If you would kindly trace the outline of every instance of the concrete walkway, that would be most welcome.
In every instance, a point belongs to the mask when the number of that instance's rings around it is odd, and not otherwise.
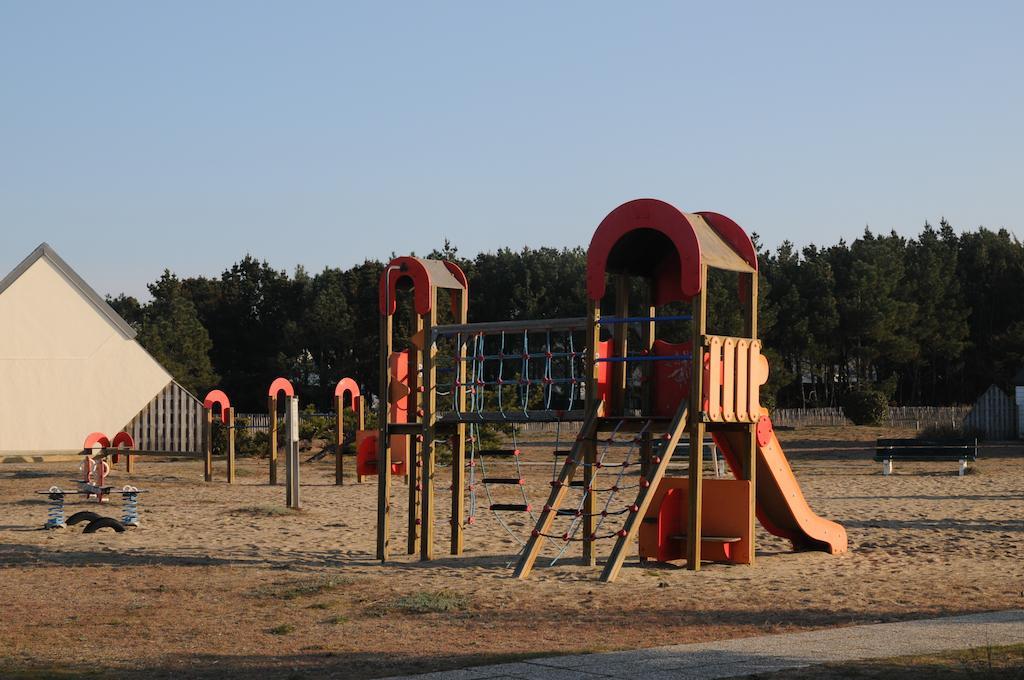
[[[1024,609],[989,613],[893,623],[836,628],[808,632],[762,636],[706,643],[678,645],[621,652],[540,658],[527,661],[403,677],[419,680],[584,680],[601,678],[686,679],[708,680],[805,667],[819,664],[932,653],[980,647],[1024,643]]]

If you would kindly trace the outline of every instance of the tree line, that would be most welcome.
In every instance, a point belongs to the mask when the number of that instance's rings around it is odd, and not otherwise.
[[[775,406],[838,406],[849,392],[868,387],[884,393],[891,402],[908,405],[941,405],[971,402],[993,382],[1006,387],[1024,363],[1024,245],[1008,231],[980,228],[959,234],[943,219],[937,228],[927,223],[915,238],[866,232],[851,243],[799,248],[786,241],[772,252],[759,247],[760,331],[773,372],[762,399]],[[139,332],[138,339],[185,387],[201,397],[212,386],[224,388],[241,411],[263,410],[269,381],[280,375],[290,378],[305,403],[329,410],[335,382],[343,376],[355,377],[369,394],[376,392],[378,363],[378,282],[385,263],[370,259],[347,269],[329,268],[312,275],[300,266],[290,275],[248,255],[216,277],[179,277],[168,270],[148,287],[153,299],[145,304],[128,295],[107,300]],[[470,278],[470,321],[583,316],[585,309],[585,249],[505,248],[466,258],[447,242],[428,256],[456,261]],[[708,305],[712,332],[737,333],[740,311],[727,273],[711,279]],[[398,313],[396,337],[408,337],[410,313]]]

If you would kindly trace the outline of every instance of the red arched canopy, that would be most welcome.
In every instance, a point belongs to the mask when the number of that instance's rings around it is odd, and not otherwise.
[[[85,439],[83,446],[84,449],[93,449],[97,444],[102,448],[110,448],[110,439],[105,434],[98,432],[92,432]]]
[[[119,448],[123,445],[129,449],[134,449],[134,441],[130,434],[126,432],[118,432],[113,439],[110,445],[114,448]]]
[[[688,214],[663,201],[648,198],[629,201],[614,209],[601,223],[595,232],[588,250],[587,265],[587,292],[591,299],[600,300],[605,294],[607,272],[649,277],[654,281],[655,303],[660,305],[693,297],[701,288],[700,273],[702,264],[724,269],[743,272],[757,272],[756,254],[748,236],[737,224],[725,216],[709,212]]]
[[[206,396],[204,400],[204,408],[212,410],[215,405],[219,405],[221,410],[221,414],[231,407],[230,401],[226,394],[220,390],[211,390]]]
[[[271,384],[268,391],[268,396],[275,397],[281,392],[283,391],[287,397],[294,397],[295,393],[292,384],[287,379],[280,377],[274,380]]]
[[[381,313],[388,315],[394,314],[396,310],[396,294],[400,284],[410,283],[414,291],[414,306],[417,313],[424,314],[431,310],[432,302],[431,289],[435,287],[453,290],[468,290],[468,281],[463,271],[456,264],[447,261],[423,259],[408,256],[394,258],[381,274],[379,290],[379,301]]]
[[[352,378],[346,377],[340,380],[337,384],[334,392],[335,396],[344,399],[345,392],[350,395],[351,402],[351,408],[354,412],[358,410],[358,400],[362,397],[357,383]]]

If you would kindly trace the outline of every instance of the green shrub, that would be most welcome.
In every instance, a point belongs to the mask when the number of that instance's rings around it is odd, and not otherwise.
[[[846,416],[856,425],[881,425],[888,417],[888,399],[885,393],[879,390],[868,387],[862,387],[851,390],[844,396],[842,405]]]

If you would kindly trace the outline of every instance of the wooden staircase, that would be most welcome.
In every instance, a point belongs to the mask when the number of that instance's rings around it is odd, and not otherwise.
[[[634,540],[656,489],[667,470],[673,454],[687,425],[688,405],[684,400],[680,405],[675,415],[657,443],[657,451],[641,483],[637,497],[629,512],[623,528],[617,532],[615,545],[601,574],[601,580],[607,582],[614,581],[620,571],[628,548]],[[604,422],[615,420],[598,417],[604,402],[599,401],[589,407],[579,434],[563,465],[557,480],[553,482],[550,495],[538,519],[536,526],[527,542],[515,572],[516,578],[525,579],[531,573],[544,541],[556,516],[567,513],[559,510],[569,488],[574,485],[573,478],[577,470],[585,461],[586,447],[590,446],[598,431],[605,430]]]

